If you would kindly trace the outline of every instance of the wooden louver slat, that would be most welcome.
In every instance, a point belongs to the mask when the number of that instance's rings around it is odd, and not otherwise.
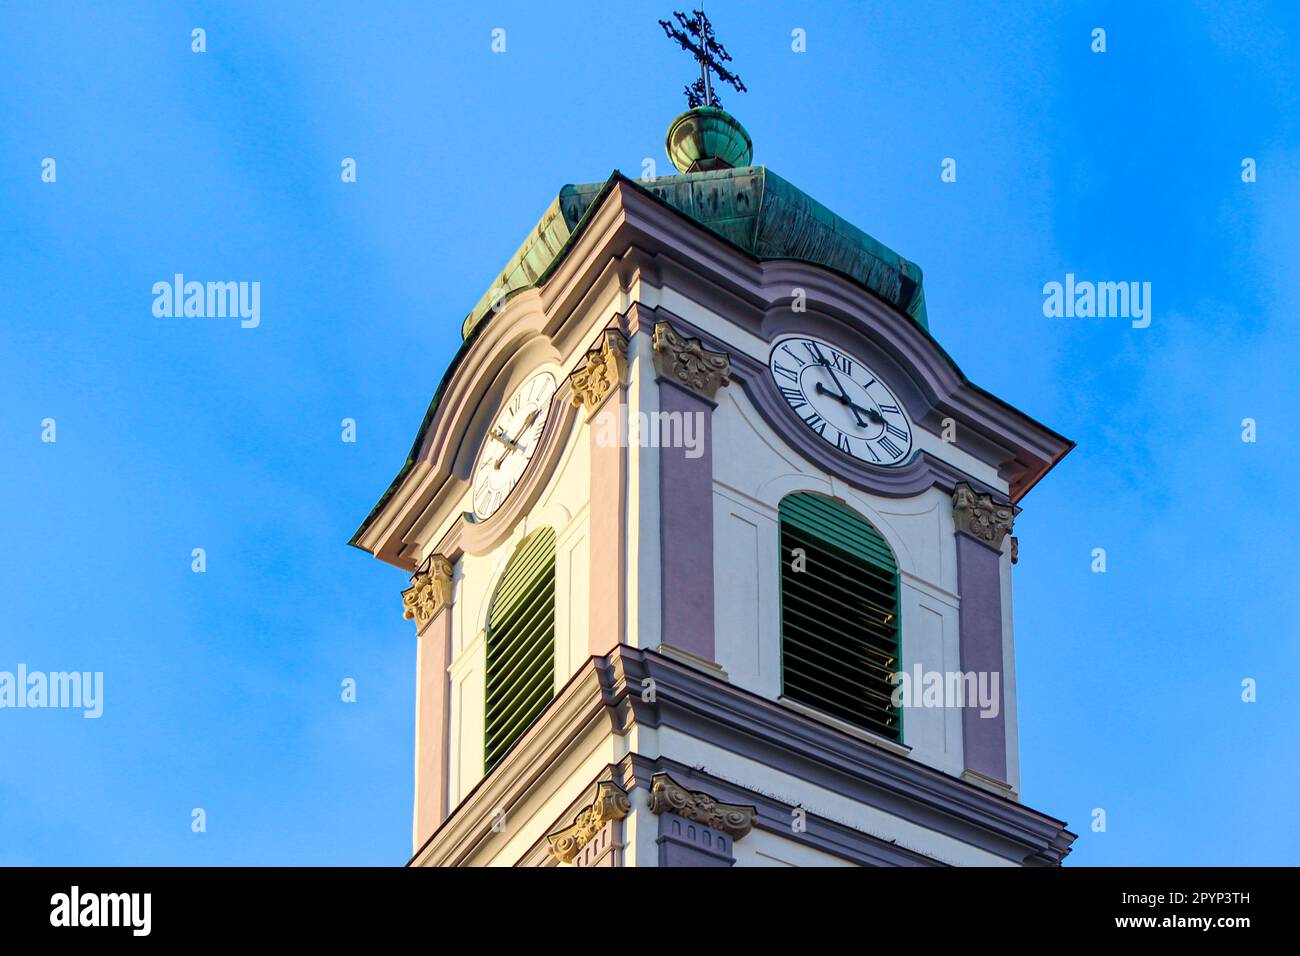
[[[783,692],[787,697],[894,740],[901,740],[901,713],[892,703],[893,676],[899,667],[899,581],[897,565],[888,543],[871,524],[841,503],[814,493],[800,492],[785,497],[780,506],[782,676]],[[796,548],[804,555],[795,570]]]
[[[547,527],[528,537],[511,559],[493,595],[486,636],[485,771],[490,771],[549,704],[554,694],[555,531]]]

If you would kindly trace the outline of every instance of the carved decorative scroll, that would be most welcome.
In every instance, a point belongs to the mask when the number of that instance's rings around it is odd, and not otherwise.
[[[411,577],[411,586],[402,592],[405,619],[415,621],[419,631],[442,609],[450,603],[451,596],[453,567],[451,562],[440,553],[429,556]]]
[[[956,485],[953,496],[953,515],[957,530],[967,533],[994,548],[1000,550],[1005,537],[1012,529],[1015,515],[1012,506],[995,503],[990,494],[978,494],[965,482]]]
[[[573,391],[572,400],[574,405],[584,407],[588,413],[594,412],[615,388],[626,383],[628,342],[620,331],[609,329],[604,332],[600,345],[587,352],[585,363],[569,377]]]
[[[705,793],[685,789],[666,774],[660,773],[653,776],[650,800],[650,810],[656,814],[669,812],[724,832],[736,840],[745,836],[754,826],[758,813],[754,806],[722,803]]]
[[[704,349],[699,338],[683,338],[668,322],[660,321],[655,324],[653,334],[654,364],[659,374],[711,400],[715,397],[719,388],[730,381],[731,369],[729,354]]]
[[[608,822],[626,817],[630,809],[630,800],[627,794],[613,782],[606,781],[599,783],[595,801],[577,814],[572,825],[547,836],[551,853],[562,862],[571,863],[585,846]]]

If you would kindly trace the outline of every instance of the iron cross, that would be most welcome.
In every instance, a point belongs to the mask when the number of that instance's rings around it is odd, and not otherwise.
[[[731,85],[739,92],[747,92],[742,80],[721,64],[733,60],[723,46],[715,40],[712,25],[702,10],[695,10],[689,19],[683,12],[674,12],[674,16],[683,29],[679,29],[666,19],[658,21],[668,37],[678,42],[683,49],[693,54],[700,65],[700,78],[684,89],[691,109],[703,106],[721,108],[721,103],[714,91],[709,71],[717,75],[718,79]]]

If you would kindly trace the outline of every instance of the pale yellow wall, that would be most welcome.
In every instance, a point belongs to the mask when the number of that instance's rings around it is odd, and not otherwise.
[[[450,806],[456,806],[483,777],[485,670],[485,629],[493,591],[511,556],[525,536],[542,527],[552,527],[556,533],[556,690],[563,686],[588,656],[589,639],[586,613],[589,576],[588,557],[589,439],[586,424],[580,424],[570,436],[563,449],[559,467],[532,512],[523,519],[505,542],[484,556],[464,555],[458,563],[453,598],[453,645],[450,675],[451,690]],[[463,507],[471,507],[468,494]]]

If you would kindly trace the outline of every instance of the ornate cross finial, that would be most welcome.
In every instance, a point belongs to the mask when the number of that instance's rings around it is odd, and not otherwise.
[[[689,108],[694,109],[703,106],[721,108],[722,104],[714,92],[710,75],[710,70],[722,81],[729,84],[739,92],[747,92],[743,81],[721,64],[733,60],[723,46],[715,40],[712,25],[702,10],[695,10],[689,18],[683,12],[674,12],[674,16],[683,29],[679,29],[666,19],[658,21],[668,37],[678,42],[681,47],[692,54],[700,65],[700,78],[685,88]]]

